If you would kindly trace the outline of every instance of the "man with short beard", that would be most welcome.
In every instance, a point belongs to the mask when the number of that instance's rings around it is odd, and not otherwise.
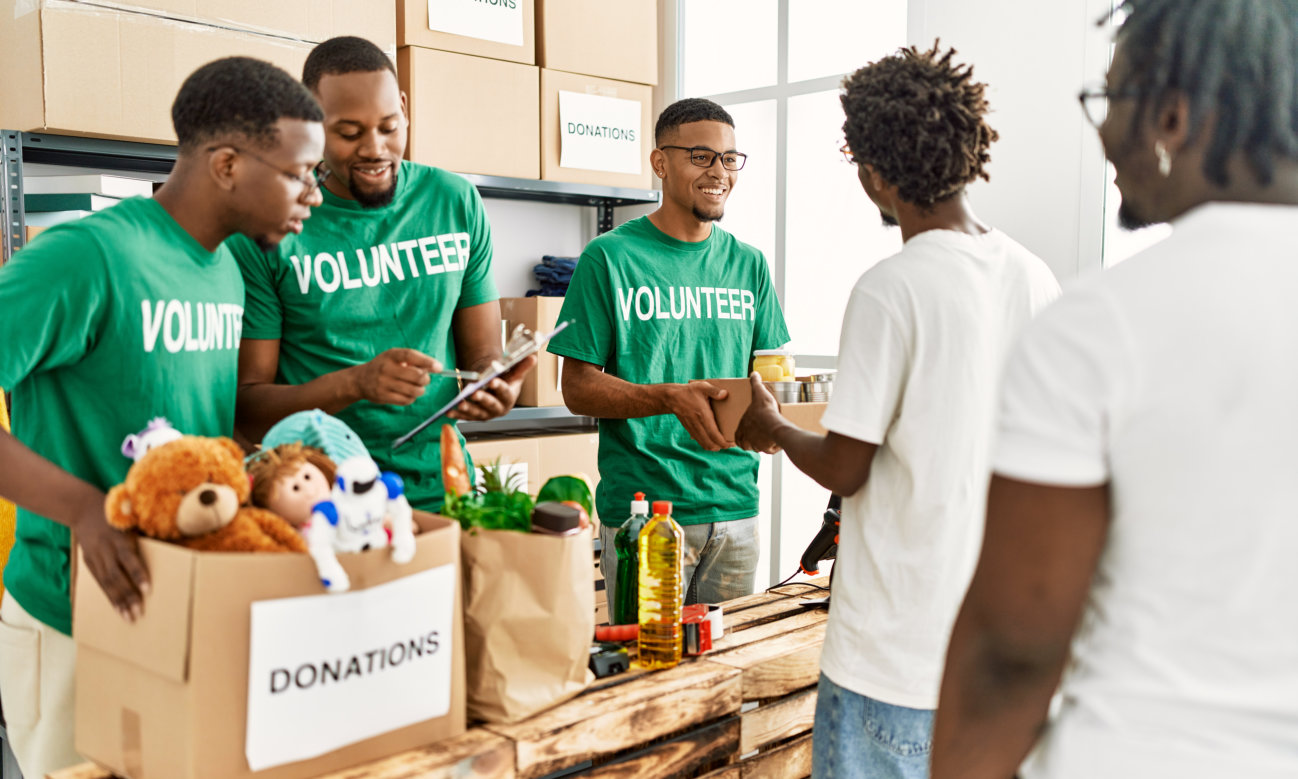
[[[719,432],[709,401],[725,397],[725,391],[700,379],[745,376],[754,350],[776,348],[790,340],[763,254],[715,226],[747,156],[736,150],[733,120],[722,107],[708,100],[684,99],[666,108],[657,121],[650,165],[662,181],[663,203],[654,213],[627,223],[591,241],[579,260],[560,317],[573,323],[551,341],[550,351],[565,357],[561,388],[570,411],[600,418],[598,508],[601,519],[602,560],[610,601],[614,601],[617,561],[612,540],[635,492],[647,492],[656,500],[669,500],[685,536],[684,580],[686,603],[717,602],[751,593],[759,555],[757,457],[737,449]]]
[[[248,287],[237,406],[240,432],[256,442],[272,424],[297,411],[319,408],[348,422],[380,465],[403,476],[407,496],[416,508],[438,510],[443,500],[438,430],[432,430],[393,453],[390,443],[451,400],[459,390],[455,380],[433,375],[445,367],[482,371],[501,356],[500,309],[492,272],[492,235],[479,194],[469,182],[455,173],[403,160],[408,126],[405,94],[400,91],[392,62],[374,43],[355,37],[338,37],[317,45],[304,64],[303,82],[318,99],[325,113],[324,200],[308,227],[268,254],[246,241],[231,241]],[[514,404],[524,374],[536,360],[529,358],[503,378],[494,380],[451,412],[454,419],[485,420],[505,414]]]

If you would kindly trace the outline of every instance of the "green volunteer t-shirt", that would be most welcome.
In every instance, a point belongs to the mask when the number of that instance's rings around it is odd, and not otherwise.
[[[763,254],[714,225],[708,239],[697,243],[679,241],[662,232],[643,216],[593,240],[581,254],[559,318],[572,323],[549,342],[550,352],[603,366],[606,373],[636,384],[683,383],[696,379],[745,377],[753,350],[780,347],[790,339]],[[653,500],[672,500],[674,519],[684,525],[748,518],[758,515],[757,456],[736,448],[711,453],[698,446],[673,414],[634,419],[600,421],[598,509],[602,523],[619,524],[636,492],[644,492]]]
[[[280,339],[278,381],[296,386],[338,370],[365,363],[390,347],[412,348],[429,355],[451,368],[457,365],[451,319],[457,310],[499,299],[491,271],[492,246],[490,228],[479,194],[466,179],[446,171],[405,161],[400,164],[396,195],[388,206],[371,210],[323,190],[323,204],[315,209],[300,234],[287,237],[273,252],[264,253],[249,239],[237,235],[227,243],[239,261],[247,287],[245,338]],[[410,406],[381,405],[362,400],[336,414],[356,431],[381,467],[401,474],[409,500],[417,508],[437,510],[443,501],[439,425],[432,426],[394,452],[390,443],[450,401],[459,392],[456,380],[433,376],[424,396]]]
[[[226,251],[207,252],[153,200],[134,197],[106,210],[42,233],[0,270],[0,311],[4,312],[6,347],[0,351],[0,386],[12,387],[14,435],[38,454],[103,490],[123,481],[131,462],[120,450],[126,436],[142,431],[153,416],[163,416],[184,434],[207,436],[232,434],[244,287],[236,264]],[[32,616],[64,633],[71,633],[69,534],[67,527],[19,508],[15,544],[4,572],[4,586]]]

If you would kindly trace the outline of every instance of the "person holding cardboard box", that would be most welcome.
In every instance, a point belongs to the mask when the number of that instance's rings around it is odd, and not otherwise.
[[[747,156],[736,150],[733,118],[720,106],[708,100],[686,99],[668,106],[657,120],[651,166],[662,182],[663,204],[655,211],[594,239],[581,255],[559,318],[572,323],[550,342],[549,350],[566,358],[562,375],[563,398],[571,411],[600,418],[598,511],[601,518],[602,566],[612,602],[617,563],[613,540],[628,502],[637,491],[674,504],[674,516],[685,531],[686,603],[717,602],[751,594],[758,559],[756,457],[737,448],[720,433],[709,400],[725,398],[725,391],[701,379],[745,376],[753,350],[781,347],[790,339],[763,254],[715,226]]]
[[[108,527],[104,491],[123,480],[132,461],[120,452],[123,440],[160,414],[189,435],[228,436],[233,430],[238,351],[244,294],[238,266],[220,244],[237,231],[269,247],[299,229],[319,200],[319,181],[311,174],[324,145],[320,108],[301,84],[271,64],[247,58],[226,58],[201,67],[182,84],[171,111],[180,151],[170,177],[153,199],[133,198],[83,219],[51,228],[0,269],[0,309],[6,313],[6,347],[0,354],[0,385],[13,388],[15,433],[0,432],[0,494],[18,504],[16,541],[4,573],[5,593],[0,609],[0,690],[9,738],[23,774],[34,778],[81,761],[74,749],[73,702],[76,647],[71,637],[70,531],[74,532],[87,568],[123,617],[132,621],[141,614],[150,583],[132,537]]]
[[[501,357],[501,313],[493,277],[491,231],[479,194],[467,180],[447,171],[403,160],[408,130],[406,96],[399,88],[393,64],[377,46],[359,37],[337,37],[319,44],[306,59],[303,80],[325,112],[324,201],[309,225],[269,253],[243,239],[230,242],[248,284],[237,411],[239,431],[256,442],[272,425],[292,413],[317,408],[339,417],[356,431],[381,468],[401,474],[412,506],[436,512],[443,501],[439,436],[436,429],[393,452],[390,444],[458,394],[455,379],[436,375],[446,366],[482,372]],[[493,380],[450,413],[453,418],[484,421],[509,411],[535,358],[530,356],[505,375]]]
[[[985,87],[937,46],[925,52],[910,47],[856,71],[845,80],[842,96],[848,154],[864,190],[886,222],[900,225],[904,249],[869,269],[855,284],[844,315],[836,387],[822,420],[826,435],[803,431],[781,418],[774,399],[754,374],[753,401],[734,436],[740,445],[763,452],[781,446],[793,464],[843,499],[832,607],[822,657],[813,746],[813,776],[925,777],[944,650],[958,603],[971,574],[982,526],[995,391],[1005,352],[1022,325],[1057,295],[1060,288],[1046,265],[1010,238],[980,221],[969,206],[964,187],[987,173],[988,148],[997,135],[986,122]],[[872,739],[871,729],[888,735]]]

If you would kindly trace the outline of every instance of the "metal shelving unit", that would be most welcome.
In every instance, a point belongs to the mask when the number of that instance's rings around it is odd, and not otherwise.
[[[5,227],[0,254],[1,263],[24,244],[25,237],[25,217],[22,182],[24,163],[31,163],[103,169],[125,172],[158,174],[170,172],[177,153],[174,146],[6,130],[0,132],[4,142],[0,150],[0,179],[6,184],[6,195],[0,203],[0,221]],[[602,233],[613,227],[613,208],[618,206],[657,203],[660,197],[659,191],[469,174],[462,174],[476,187],[484,198],[513,199],[593,207],[597,209],[597,230]]]

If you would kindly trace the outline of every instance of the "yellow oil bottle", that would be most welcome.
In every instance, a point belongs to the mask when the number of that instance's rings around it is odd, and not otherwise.
[[[682,629],[681,625],[683,597],[683,531],[671,516],[671,502],[656,500],[653,504],[653,516],[644,526],[639,536],[638,549],[639,553],[638,666],[649,670],[669,668],[678,664],[682,655]]]

